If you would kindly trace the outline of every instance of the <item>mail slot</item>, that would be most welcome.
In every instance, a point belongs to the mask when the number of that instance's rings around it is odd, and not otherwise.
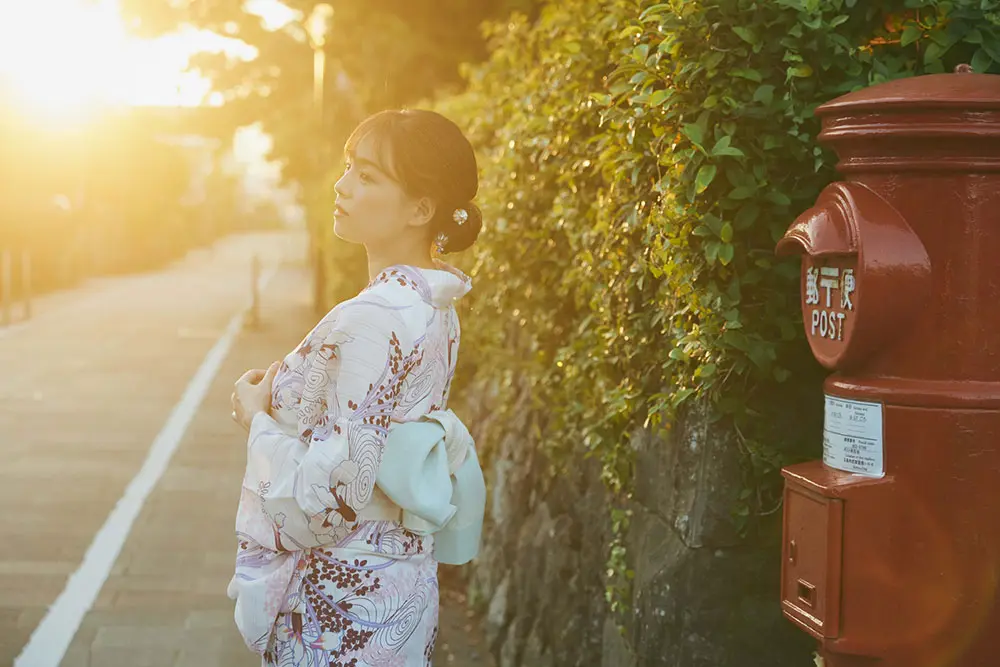
[[[962,72],[896,80],[846,95],[816,109],[823,126],[818,138],[836,151],[843,180],[832,184],[793,222],[777,247],[778,254],[801,256],[801,305],[806,338],[817,361],[832,372],[824,384],[823,458],[786,467],[780,605],[786,618],[816,639],[826,667],[994,667],[1000,664],[995,638],[1000,636],[1000,76]]]

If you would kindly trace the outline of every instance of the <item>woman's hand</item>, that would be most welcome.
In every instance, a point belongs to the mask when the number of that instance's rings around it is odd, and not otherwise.
[[[269,414],[271,403],[272,383],[281,362],[276,360],[266,371],[259,369],[250,369],[239,378],[234,386],[234,391],[231,397],[233,408],[232,418],[245,430],[249,432],[252,419],[257,412],[263,412]]]

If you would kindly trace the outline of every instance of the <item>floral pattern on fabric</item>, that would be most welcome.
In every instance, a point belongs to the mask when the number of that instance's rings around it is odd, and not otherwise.
[[[304,665],[400,666],[428,665],[436,635],[438,596],[436,572],[437,564],[425,549],[423,539],[390,522],[369,522],[354,539],[357,544],[375,545],[374,552],[353,551],[349,548],[311,550],[307,558],[307,576],[304,583],[305,598],[301,613],[285,613],[278,619],[274,643],[264,656],[263,664],[296,667]],[[381,533],[375,541],[370,540],[371,533]]]
[[[375,479],[390,424],[414,420],[433,410],[445,408],[457,358],[460,334],[454,302],[472,287],[467,277],[450,267],[432,271],[397,265],[380,273],[359,295],[335,307],[283,361],[272,386],[272,413],[255,415],[248,443],[248,460],[237,516],[237,560],[228,594],[236,600],[236,623],[249,647],[263,656],[266,666],[351,665],[358,667],[428,665],[437,627],[437,565],[432,556],[432,537],[413,534],[394,521],[358,519],[375,494]]]

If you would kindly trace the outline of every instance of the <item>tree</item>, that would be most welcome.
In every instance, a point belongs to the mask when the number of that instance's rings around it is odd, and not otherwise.
[[[301,181],[320,178],[333,160],[317,161],[317,154],[328,157],[340,147],[355,124],[363,117],[379,110],[413,104],[439,93],[460,90],[464,84],[459,71],[461,63],[482,61],[488,52],[479,26],[484,20],[506,15],[513,9],[534,12],[540,3],[536,0],[482,0],[478,2],[417,0],[409,3],[403,0],[350,1],[336,3],[325,45],[326,69],[322,120],[318,118],[313,99],[313,50],[307,30],[308,19],[319,3],[312,0],[289,0],[285,3],[298,17],[276,30],[267,30],[260,16],[247,11],[240,0],[184,0],[172,3],[149,3],[142,0],[123,0],[122,8],[136,30],[148,35],[163,34],[186,24],[240,40],[256,49],[257,57],[246,62],[222,53],[194,57],[191,65],[207,76],[224,98],[227,116],[233,128],[259,121],[274,140],[273,157],[282,165],[285,178]]]

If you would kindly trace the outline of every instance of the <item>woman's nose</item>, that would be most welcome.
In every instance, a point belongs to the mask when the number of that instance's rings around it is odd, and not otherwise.
[[[335,194],[340,197],[348,197],[347,179],[348,177],[346,173],[341,176],[335,184],[334,187]]]

